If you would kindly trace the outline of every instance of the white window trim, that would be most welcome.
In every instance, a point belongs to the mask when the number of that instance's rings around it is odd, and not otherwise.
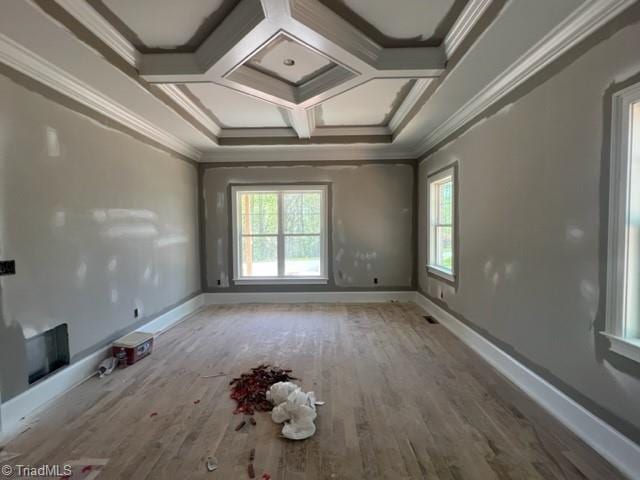
[[[326,284],[328,280],[327,264],[328,260],[328,234],[327,230],[328,224],[328,211],[327,207],[328,188],[327,184],[311,185],[299,185],[289,184],[285,185],[271,184],[269,185],[239,185],[231,187],[233,252],[234,276],[233,280],[236,285],[312,284]],[[237,204],[238,192],[286,192],[322,191],[320,239],[321,243],[321,272],[319,276],[306,277],[298,276],[256,277],[241,277],[241,238],[238,227],[240,213]],[[278,223],[278,253],[279,271],[284,271],[284,235],[282,225],[282,202],[279,200]]]
[[[455,282],[457,273],[456,270],[457,255],[456,246],[457,227],[456,223],[457,193],[456,169],[455,165],[447,167],[435,174],[428,176],[427,181],[428,209],[428,236],[427,269],[428,272],[451,282]],[[453,183],[452,208],[452,227],[453,259],[451,271],[442,268],[442,267],[431,262],[435,255],[434,248],[435,227],[433,220],[435,213],[435,204],[432,189],[432,185],[441,181],[445,178],[451,176]]]
[[[632,105],[640,101],[640,82],[613,95],[611,141],[609,200],[608,252],[607,259],[606,329],[601,333],[610,339],[610,349],[616,353],[640,362],[640,339],[626,336],[626,302],[627,279],[629,210],[631,173]]]

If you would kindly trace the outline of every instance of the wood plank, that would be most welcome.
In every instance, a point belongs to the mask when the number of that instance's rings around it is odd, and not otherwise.
[[[623,477],[609,464],[556,421],[440,325],[429,324],[414,304],[373,304],[236,305],[207,307],[162,335],[152,356],[107,378],[89,380],[60,399],[33,421],[30,428],[7,445],[7,451],[21,452],[20,463],[34,465],[57,463],[82,458],[109,458],[109,463],[99,478],[161,479],[166,478],[246,479],[249,451],[256,448],[255,468],[257,477],[267,471],[275,479],[523,479],[614,479]],[[229,379],[263,362],[292,368],[305,390],[314,390],[327,405],[320,407],[316,435],[305,442],[292,442],[279,437],[280,427],[272,423],[268,414],[256,414],[257,425],[234,431],[241,418],[232,413],[234,406],[229,397]],[[210,454],[218,458],[220,468],[214,473],[206,472],[205,461]],[[226,377],[200,378],[225,371]]]

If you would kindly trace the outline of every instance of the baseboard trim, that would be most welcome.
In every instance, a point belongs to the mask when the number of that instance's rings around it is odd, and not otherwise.
[[[496,346],[419,292],[411,291],[352,291],[348,292],[314,292],[204,293],[192,298],[136,329],[159,334],[174,326],[204,305],[267,303],[351,303],[414,302],[436,318],[448,329],[574,433],[630,479],[637,479],[640,471],[640,447],[632,441]],[[28,426],[30,417],[45,407],[49,403],[94,375],[100,362],[108,355],[109,348],[105,347],[61,370],[56,374],[1,405],[2,425],[3,430],[0,434],[0,441],[4,441]]]
[[[111,347],[104,347],[64,368],[50,377],[36,384],[24,392],[0,405],[1,423],[0,442],[4,442],[27,427],[32,416],[47,406],[47,404],[95,375],[101,361],[108,356]],[[153,333],[157,335],[174,326],[203,305],[204,299],[203,294],[199,294],[145,324],[134,329]]]
[[[640,447],[615,429],[499,348],[419,292],[414,292],[415,302],[488,362],[569,429],[630,479],[640,479]]]
[[[326,292],[221,292],[203,294],[205,298],[204,303],[208,305],[237,304],[270,303],[376,303],[397,301],[398,302],[409,302],[414,301],[415,291],[328,291]]]

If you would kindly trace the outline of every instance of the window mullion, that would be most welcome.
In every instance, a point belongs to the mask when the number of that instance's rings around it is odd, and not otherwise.
[[[277,199],[278,225],[277,253],[278,267],[278,276],[280,277],[284,276],[285,267],[284,249],[283,206],[283,192],[279,191]]]

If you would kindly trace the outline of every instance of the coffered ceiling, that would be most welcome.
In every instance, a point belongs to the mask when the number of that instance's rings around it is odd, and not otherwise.
[[[34,78],[174,151],[194,159],[212,161],[288,159],[414,158],[441,139],[484,103],[503,95],[527,75],[508,77],[521,64],[529,76],[571,45],[572,39],[555,33],[562,26],[595,28],[594,18],[601,23],[633,0],[439,0],[188,0],[32,0],[5,4],[0,19],[0,61]],[[526,61],[535,49],[546,55],[537,65]]]

